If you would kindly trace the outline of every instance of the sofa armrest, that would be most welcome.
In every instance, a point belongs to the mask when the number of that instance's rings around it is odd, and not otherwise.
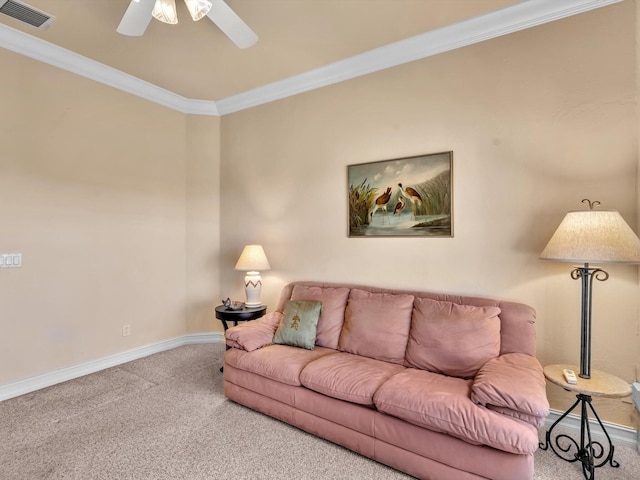
[[[255,350],[272,343],[273,338],[282,317],[282,313],[276,311],[267,314],[259,319],[252,321],[229,328],[225,333],[226,343],[229,347],[249,351]]]
[[[471,400],[475,403],[528,422],[537,427],[541,426],[549,412],[549,405],[546,395],[546,389],[542,366],[536,358],[529,355],[518,353],[508,353],[488,361],[479,370],[474,380],[471,391]]]

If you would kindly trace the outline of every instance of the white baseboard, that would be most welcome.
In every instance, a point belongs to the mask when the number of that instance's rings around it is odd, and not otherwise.
[[[157,353],[179,347],[184,345],[214,343],[221,343],[225,340],[222,332],[190,334],[148,345],[98,359],[75,366],[61,369],[5,385],[0,385],[0,401],[6,400],[15,397],[76,378],[125,363]]]
[[[637,446],[637,433],[635,429],[610,422],[602,421],[614,446],[625,446],[635,449]],[[572,435],[580,435],[581,420],[580,416],[572,413],[567,416],[557,428],[561,428]],[[590,418],[590,425],[592,436],[598,439],[605,439],[606,437],[595,420]],[[549,429],[553,424],[564,412],[552,409],[545,422],[545,429]]]

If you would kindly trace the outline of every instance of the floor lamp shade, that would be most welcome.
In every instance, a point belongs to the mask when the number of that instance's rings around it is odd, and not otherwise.
[[[568,212],[540,256],[543,259],[567,262],[594,263],[640,263],[640,240],[618,212],[612,211],[589,210]]]
[[[609,276],[607,272],[599,268],[590,267],[588,263],[626,263],[631,264],[640,263],[640,240],[618,212],[611,210],[593,210],[594,206],[600,203],[584,199],[583,203],[589,203],[590,210],[568,212],[548,243],[540,255],[541,259],[556,261],[582,263],[583,266],[574,267],[570,276],[576,280],[580,279],[582,284],[581,309],[581,331],[580,378],[590,378],[591,366],[591,293],[593,280],[606,281]]]
[[[261,245],[246,245],[243,250],[240,257],[236,263],[235,270],[243,271],[247,272],[244,279],[246,296],[246,307],[256,307],[261,306],[261,302],[260,297],[262,285],[262,280],[259,271],[269,270],[271,268],[263,248]]]

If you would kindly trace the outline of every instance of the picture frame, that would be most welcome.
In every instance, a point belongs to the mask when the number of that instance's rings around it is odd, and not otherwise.
[[[351,165],[347,165],[348,201],[348,237],[453,237],[453,151],[448,151]]]

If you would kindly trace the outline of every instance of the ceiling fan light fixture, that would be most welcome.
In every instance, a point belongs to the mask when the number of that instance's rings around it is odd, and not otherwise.
[[[188,10],[193,20],[197,21],[206,16],[209,11],[212,7],[212,3],[208,0],[184,0]]]
[[[177,13],[175,4],[175,0],[156,0],[152,13],[153,17],[162,22],[169,24],[177,24],[178,22]]]

